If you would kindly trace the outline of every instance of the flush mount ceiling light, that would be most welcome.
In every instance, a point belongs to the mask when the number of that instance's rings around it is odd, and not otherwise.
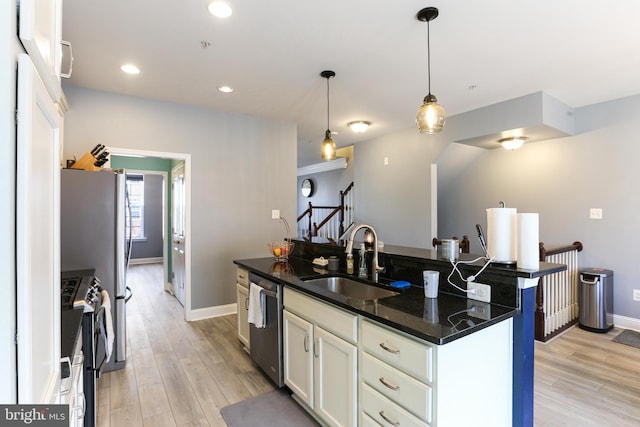
[[[226,18],[232,15],[232,10],[228,3],[221,1],[213,1],[208,5],[208,9],[210,13],[214,16],[221,18]]]
[[[524,143],[527,138],[525,137],[520,136],[516,137],[511,137],[499,139],[498,141],[502,146],[504,148],[508,150],[514,150],[520,148]]]
[[[140,72],[139,68],[132,64],[126,64],[121,66],[121,70],[126,73],[128,74],[135,75],[140,73]]]
[[[417,19],[423,22],[427,22],[427,37],[428,87],[428,94],[424,99],[423,104],[418,111],[416,117],[416,123],[420,132],[431,134],[441,132],[444,126],[446,118],[446,114],[442,106],[438,105],[437,98],[430,92],[430,42],[429,23],[438,16],[438,9],[434,7],[428,7],[421,10],[417,13]]]
[[[370,122],[366,121],[352,121],[354,122],[349,122],[348,125],[354,132],[358,133],[362,133],[366,131],[367,129],[371,124]]]
[[[321,148],[322,158],[325,160],[332,160],[336,159],[336,146],[334,142],[331,137],[332,132],[330,131],[329,124],[329,105],[330,107],[329,99],[329,79],[335,76],[335,71],[325,70],[320,73],[321,76],[327,80],[327,129],[325,132],[325,137],[322,143]]]
[[[217,89],[219,92],[226,93],[231,93],[235,90],[232,87],[228,86],[218,86]]]

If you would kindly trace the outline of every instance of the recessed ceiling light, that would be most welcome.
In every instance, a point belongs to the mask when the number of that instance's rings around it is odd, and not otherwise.
[[[121,66],[121,70],[126,73],[129,74],[135,75],[140,73],[140,69],[134,65],[132,64],[126,64]]]
[[[230,93],[234,91],[234,90],[232,87],[228,86],[221,86],[217,87],[217,89],[219,92],[226,93]]]
[[[230,6],[226,2],[220,1],[214,1],[209,4],[208,9],[211,14],[217,17],[222,18],[226,18],[232,15],[232,10]]]

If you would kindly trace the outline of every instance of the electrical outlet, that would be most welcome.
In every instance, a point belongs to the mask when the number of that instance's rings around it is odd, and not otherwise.
[[[477,301],[467,300],[467,309],[470,316],[485,320],[490,320],[491,316],[491,305],[488,303]]]
[[[634,289],[633,292],[633,300],[636,301],[640,301],[640,289]]]
[[[276,209],[275,209],[273,210],[272,211],[272,219],[279,219],[280,217],[280,211]]]
[[[590,219],[603,219],[603,210],[600,208],[590,208],[589,216],[590,214]]]
[[[485,302],[490,303],[491,299],[491,287],[488,285],[475,282],[470,282],[466,285],[468,290],[476,289],[475,293],[467,292],[467,298],[471,299]]]

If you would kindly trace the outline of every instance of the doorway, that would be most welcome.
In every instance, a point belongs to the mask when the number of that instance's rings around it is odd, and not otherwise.
[[[140,159],[157,160],[167,160],[174,165],[179,163],[183,164],[183,193],[182,197],[184,201],[184,239],[183,252],[184,258],[183,281],[184,296],[183,301],[184,313],[184,317],[187,321],[192,320],[191,305],[191,267],[190,234],[191,200],[190,196],[191,180],[191,155],[183,153],[161,152],[112,147],[110,147],[110,152],[112,156],[127,157]],[[165,249],[163,253],[163,261],[165,272],[165,289],[173,291],[173,285],[170,277],[172,269],[171,261],[172,255],[170,251]],[[165,228],[166,243],[163,248],[171,248],[170,243],[172,239],[170,226]],[[170,200],[172,195],[170,190],[167,199]],[[141,168],[138,170],[143,170],[146,168]],[[169,224],[168,220],[165,224]]]

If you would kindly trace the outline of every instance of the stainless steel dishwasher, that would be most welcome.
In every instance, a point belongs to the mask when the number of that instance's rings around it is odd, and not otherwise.
[[[250,353],[251,357],[263,370],[278,387],[284,387],[283,372],[283,344],[282,335],[283,289],[282,285],[267,279],[254,273],[250,273],[249,278],[250,284],[254,283],[260,287],[265,296],[264,310],[265,328],[258,328],[250,323]]]

